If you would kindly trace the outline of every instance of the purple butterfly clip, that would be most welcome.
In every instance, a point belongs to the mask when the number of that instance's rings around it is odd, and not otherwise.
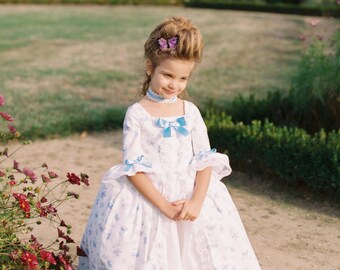
[[[160,47],[161,50],[164,51],[168,49],[175,49],[178,42],[178,37],[173,37],[167,40],[163,38],[158,39],[158,43]]]

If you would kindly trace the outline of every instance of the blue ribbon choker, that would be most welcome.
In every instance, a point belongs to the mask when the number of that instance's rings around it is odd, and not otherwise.
[[[171,98],[167,99],[154,92],[151,88],[149,88],[146,93],[146,95],[149,99],[158,103],[168,104],[175,103],[177,101],[177,97],[176,95]]]

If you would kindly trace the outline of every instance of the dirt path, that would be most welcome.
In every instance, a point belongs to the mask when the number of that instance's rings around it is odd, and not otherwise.
[[[228,188],[238,209],[263,270],[333,270],[340,269],[340,212],[328,206],[324,206],[310,202],[295,200],[293,204],[277,193],[266,192],[265,188],[250,184],[245,188],[236,188],[232,182],[251,183],[246,181],[247,176],[238,172],[233,172]],[[81,197],[78,201],[68,202],[61,207],[59,211],[64,220],[73,225],[73,237],[78,245],[99,185],[100,179],[104,172],[114,164],[121,161],[120,147],[122,134],[118,131],[98,134],[75,136],[69,138],[35,142],[31,145],[26,146],[15,154],[14,158],[23,166],[36,167],[45,162],[60,175],[66,175],[66,172],[85,172],[90,176],[91,184],[90,188],[78,188]],[[44,239],[49,238],[49,234],[44,230],[39,230],[38,234]],[[10,145],[10,149],[15,147]]]

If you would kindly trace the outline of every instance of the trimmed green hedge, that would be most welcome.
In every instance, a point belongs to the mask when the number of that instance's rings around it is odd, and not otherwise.
[[[291,4],[275,3],[257,3],[249,1],[241,1],[227,2],[223,0],[188,0],[184,2],[185,6],[191,7],[204,8],[222,9],[241,10],[248,11],[271,12],[287,14],[294,14],[314,16],[327,16],[340,17],[340,6],[327,5],[323,6],[312,6]]]
[[[102,5],[119,4],[123,4],[144,5],[183,5],[183,1],[181,0],[0,0],[0,4],[5,3],[20,4],[18,3],[35,4],[98,4]]]
[[[218,115],[208,112],[205,118],[212,146],[216,147],[219,151],[223,152],[227,150],[231,158],[239,169],[245,166],[249,169],[249,164],[256,171],[278,176],[291,184],[299,186],[305,186],[316,192],[322,192],[336,198],[340,198],[340,130],[331,132],[327,134],[323,130],[313,136],[307,134],[304,130],[296,128],[276,127],[271,123],[267,121],[262,122],[255,120],[249,125],[245,125],[241,122],[237,123],[233,123],[231,117],[223,113]]]

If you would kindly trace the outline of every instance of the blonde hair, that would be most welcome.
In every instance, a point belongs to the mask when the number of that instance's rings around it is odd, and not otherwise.
[[[193,25],[191,21],[183,17],[173,17],[165,20],[154,29],[145,43],[144,48],[144,56],[145,60],[150,61],[153,67],[153,68],[157,67],[162,60],[169,58],[184,60],[193,60],[196,64],[201,61],[204,47],[203,39],[198,29]],[[172,49],[161,50],[158,40],[162,38],[167,40],[173,37],[177,37],[178,40],[176,48]],[[145,96],[151,80],[151,75],[149,75],[145,72],[144,78],[141,85],[140,94],[141,96]]]

